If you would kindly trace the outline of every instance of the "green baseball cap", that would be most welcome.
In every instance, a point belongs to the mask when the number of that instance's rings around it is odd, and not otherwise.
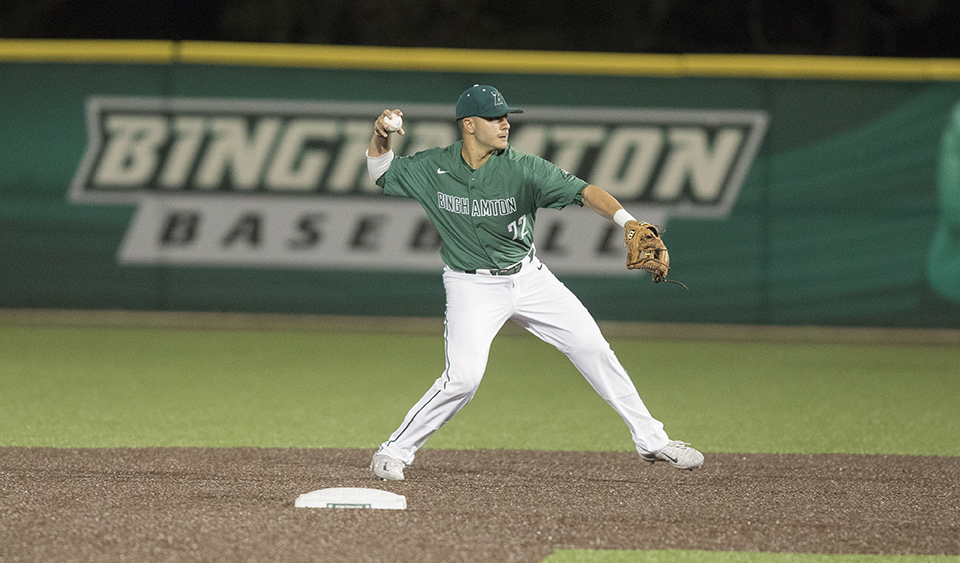
[[[460,95],[456,107],[456,119],[459,120],[466,117],[477,116],[487,118],[495,118],[511,113],[523,113],[522,109],[508,106],[500,92],[492,86],[476,84]]]

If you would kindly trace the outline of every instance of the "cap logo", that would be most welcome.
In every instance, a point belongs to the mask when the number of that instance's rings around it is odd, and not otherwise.
[[[458,120],[472,115],[489,118],[497,117],[509,113],[523,113],[522,109],[509,107],[501,93],[495,87],[477,84],[463,92],[457,102],[456,115]],[[489,94],[492,98],[487,98],[484,94]]]

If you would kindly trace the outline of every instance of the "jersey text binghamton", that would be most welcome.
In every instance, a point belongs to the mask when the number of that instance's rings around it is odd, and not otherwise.
[[[504,199],[483,199],[471,200],[467,197],[451,196],[438,191],[438,208],[449,212],[477,217],[496,216],[504,216],[516,212],[517,208],[516,200],[512,197]]]

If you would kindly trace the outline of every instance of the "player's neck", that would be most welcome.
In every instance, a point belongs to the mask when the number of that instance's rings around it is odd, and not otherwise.
[[[498,149],[484,146],[475,143],[471,143],[466,141],[463,144],[461,153],[464,160],[469,167],[475,170],[484,164],[494,154],[498,152]]]

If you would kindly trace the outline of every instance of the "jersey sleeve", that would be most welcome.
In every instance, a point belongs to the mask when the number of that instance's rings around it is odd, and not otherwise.
[[[388,170],[377,179],[376,183],[384,192],[387,195],[411,198],[415,198],[416,194],[415,187],[418,185],[410,178],[416,178],[416,164],[413,157],[404,157],[398,156],[393,159]]]
[[[589,183],[562,169],[550,162],[537,156],[518,153],[522,162],[527,170],[536,193],[536,207],[560,209],[571,204],[582,206],[582,192]]]
[[[436,179],[437,167],[447,161],[454,146],[449,147],[428,149],[410,156],[394,157],[389,169],[376,181],[377,185],[383,189],[385,195],[404,197],[410,198],[421,202],[435,198],[435,191],[430,191]]]

